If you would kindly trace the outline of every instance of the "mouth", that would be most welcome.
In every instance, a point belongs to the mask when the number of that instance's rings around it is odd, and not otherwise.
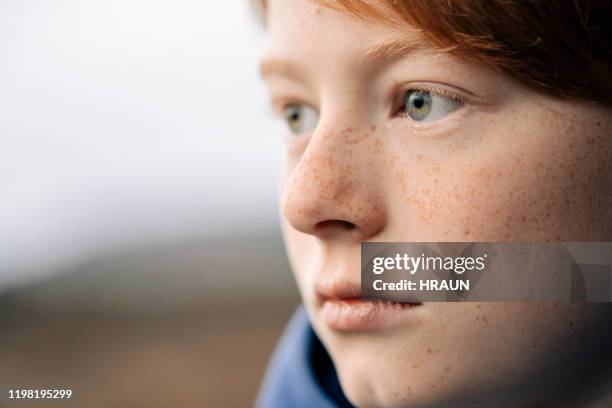
[[[410,303],[381,300],[367,300],[359,298],[360,287],[355,285],[335,285],[327,288],[317,287],[317,308],[321,319],[329,328],[339,331],[367,331],[387,329],[405,324],[410,320],[414,320],[416,311],[422,307],[423,303]]]

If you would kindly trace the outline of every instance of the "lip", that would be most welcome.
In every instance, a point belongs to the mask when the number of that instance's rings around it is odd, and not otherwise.
[[[385,300],[365,300],[360,298],[361,288],[359,284],[348,282],[319,282],[316,288],[319,316],[331,329],[339,331],[357,331],[378,330],[395,327],[406,323],[415,318],[415,313],[423,305],[419,303],[394,302]]]
[[[320,315],[323,320],[330,328],[340,331],[355,331],[378,330],[395,327],[405,323],[414,316],[415,311],[423,304],[394,302],[379,300],[364,300],[357,298],[346,298],[344,299],[329,299],[323,300],[320,309]]]

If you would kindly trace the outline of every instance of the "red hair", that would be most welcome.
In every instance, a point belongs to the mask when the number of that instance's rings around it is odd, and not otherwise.
[[[412,27],[420,31],[429,42],[459,57],[489,63],[530,88],[555,96],[601,102],[612,105],[612,1],[599,0],[381,0],[376,2],[365,0],[313,0],[330,7],[351,13],[361,18],[372,19],[391,24],[388,11],[391,11]],[[261,0],[260,4],[265,11],[265,0]]]

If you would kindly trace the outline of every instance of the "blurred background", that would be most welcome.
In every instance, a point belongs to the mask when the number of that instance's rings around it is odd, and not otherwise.
[[[282,124],[273,118],[256,67],[264,35],[246,0],[207,2],[199,0],[8,0],[0,2],[0,187],[0,391],[0,406],[13,406],[5,396],[9,388],[71,388],[75,394],[70,401],[18,402],[15,406],[136,407],[251,407],[267,362],[289,316],[299,301],[283,249],[278,224],[279,167],[282,160]]]

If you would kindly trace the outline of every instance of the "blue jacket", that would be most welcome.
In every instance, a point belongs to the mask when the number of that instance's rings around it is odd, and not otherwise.
[[[256,408],[290,408],[312,407],[323,408],[352,407],[343,394],[333,365],[329,356],[314,332],[310,324],[305,310],[302,305],[297,311],[289,323],[268,367],[263,384],[256,402]]]

